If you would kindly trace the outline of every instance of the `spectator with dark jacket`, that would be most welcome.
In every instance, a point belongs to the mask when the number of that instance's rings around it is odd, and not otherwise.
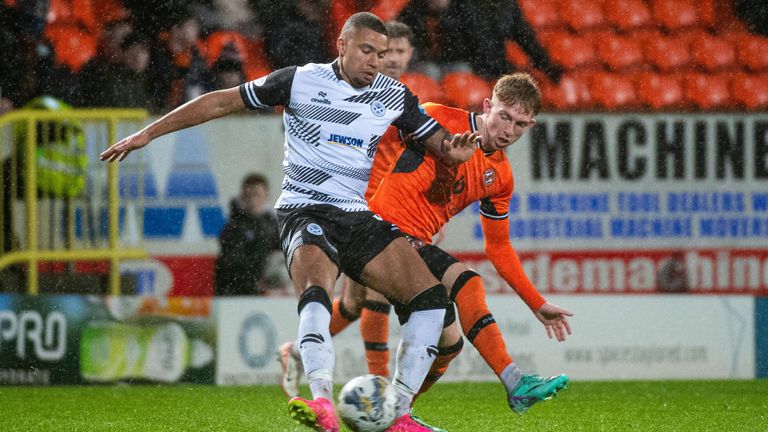
[[[443,46],[451,48],[443,50],[445,62],[456,62],[467,61],[471,66],[473,71],[487,79],[491,79],[510,72],[511,68],[505,57],[505,44],[507,40],[517,43],[529,57],[533,66],[544,72],[551,81],[558,82],[563,72],[562,68],[552,62],[547,52],[538,41],[534,31],[527,22],[516,0],[452,0],[441,22]],[[458,32],[454,29],[465,29]]]
[[[264,295],[265,287],[263,281],[268,256],[273,252],[280,250],[277,221],[268,204],[268,181],[263,175],[254,173],[246,176],[242,182],[240,196],[231,202],[230,218],[220,234],[220,250],[215,267],[215,295]]]
[[[265,40],[268,56],[274,70],[291,65],[302,65],[308,63],[321,63],[330,61],[333,56],[326,44],[325,36],[325,28],[328,18],[328,0],[297,0],[292,5],[288,6],[282,17],[271,22],[267,28]]]

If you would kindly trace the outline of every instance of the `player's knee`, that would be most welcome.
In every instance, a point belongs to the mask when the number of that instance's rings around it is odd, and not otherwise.
[[[445,309],[448,302],[445,289],[442,284],[438,284],[423,291],[411,299],[408,304],[409,309],[413,312],[438,309]]]
[[[332,303],[325,289],[320,286],[313,285],[303,291],[299,298],[298,305],[298,313],[300,314],[306,305],[312,302],[316,302],[322,304],[328,311],[330,315],[332,312]]]
[[[472,278],[481,276],[477,273],[470,270],[468,270],[461,273],[456,279],[451,289],[450,297],[451,301],[455,301],[458,294],[461,290]]]

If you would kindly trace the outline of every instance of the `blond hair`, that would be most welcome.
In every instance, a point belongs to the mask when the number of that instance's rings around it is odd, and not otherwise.
[[[502,102],[509,105],[518,105],[528,113],[537,115],[541,108],[541,94],[537,83],[533,77],[526,73],[519,72],[502,76],[495,85],[492,94]]]

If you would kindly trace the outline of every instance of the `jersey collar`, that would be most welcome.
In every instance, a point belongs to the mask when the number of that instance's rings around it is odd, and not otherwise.
[[[331,65],[334,72],[336,76],[339,81],[343,81],[343,78],[340,71],[339,61],[338,58],[332,62]]]
[[[477,120],[477,114],[474,112],[470,112],[469,117],[470,131],[473,133],[478,131]],[[484,151],[480,146],[480,141],[477,143],[478,149],[482,150],[484,154],[486,157],[490,156],[495,153],[495,151],[487,152],[489,151]]]

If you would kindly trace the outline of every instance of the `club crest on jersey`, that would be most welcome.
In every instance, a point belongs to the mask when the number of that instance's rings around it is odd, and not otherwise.
[[[485,186],[490,186],[495,180],[495,178],[496,174],[494,169],[490,168],[486,169],[483,175],[483,181]]]
[[[386,113],[386,108],[384,104],[380,101],[376,100],[371,104],[371,110],[373,114],[377,117],[383,117]]]
[[[318,236],[323,234],[323,230],[322,229],[319,225],[314,223],[310,223],[306,228],[309,233]]]
[[[364,144],[364,140],[359,138],[346,136],[337,134],[330,134],[328,140],[329,143],[336,144],[340,144],[358,148],[362,148]]]

